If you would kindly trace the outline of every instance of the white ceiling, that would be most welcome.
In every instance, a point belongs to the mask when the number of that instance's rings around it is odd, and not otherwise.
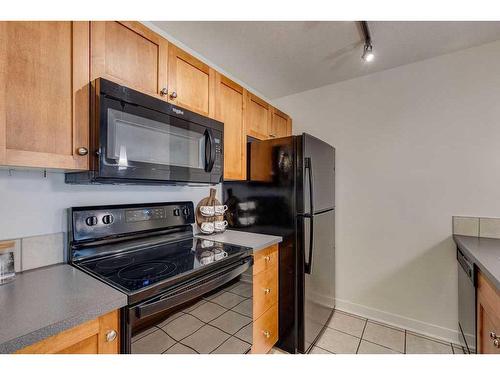
[[[369,22],[375,56],[375,60],[367,65],[360,58],[364,46],[358,23],[333,21],[329,22],[304,21],[296,22],[216,22],[154,21],[155,25],[227,72],[261,93],[271,99],[280,97],[425,59],[500,39],[500,22]]]

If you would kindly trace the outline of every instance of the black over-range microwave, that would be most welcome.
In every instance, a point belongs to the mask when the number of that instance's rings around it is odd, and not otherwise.
[[[99,183],[152,184],[193,183],[202,183],[213,184],[222,182],[223,174],[223,127],[222,123],[168,103],[162,100],[120,85],[105,79],[100,78],[92,82],[91,88],[90,171],[66,173],[65,178],[66,183],[78,184]]]

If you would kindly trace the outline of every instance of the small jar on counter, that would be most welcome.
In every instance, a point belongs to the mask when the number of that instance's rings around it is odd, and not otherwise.
[[[14,256],[15,246],[15,242],[10,241],[8,242],[0,242],[0,285],[7,283],[15,279],[15,260]]]

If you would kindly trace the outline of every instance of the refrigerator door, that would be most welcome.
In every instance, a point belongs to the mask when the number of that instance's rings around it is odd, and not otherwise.
[[[302,202],[299,202],[298,213],[303,213],[308,214],[321,212],[335,207],[335,191],[334,187],[335,173],[335,149],[327,143],[308,134],[302,134],[302,158],[301,163],[303,184],[303,193]]]
[[[299,352],[308,352],[326,325],[334,309],[335,289],[335,263],[334,259],[335,247],[335,210],[329,210],[320,214],[309,216],[299,216],[299,263],[303,263],[301,280],[302,286],[299,290],[299,306],[303,306],[303,317],[299,335]]]

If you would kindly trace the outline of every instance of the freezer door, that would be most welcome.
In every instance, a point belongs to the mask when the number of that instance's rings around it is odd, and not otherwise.
[[[299,225],[300,249],[300,256],[302,260],[303,292],[299,300],[303,300],[303,329],[302,338],[299,343],[299,351],[304,352],[308,351],[326,325],[334,308],[335,288],[335,263],[334,259],[335,251],[335,210],[330,210],[317,215],[299,217],[300,227]]]
[[[315,213],[334,208],[335,206],[335,149],[327,143],[308,134],[303,134],[302,137],[303,156],[302,160],[303,192],[303,203],[304,211],[298,213]],[[311,208],[311,201],[314,206]]]

